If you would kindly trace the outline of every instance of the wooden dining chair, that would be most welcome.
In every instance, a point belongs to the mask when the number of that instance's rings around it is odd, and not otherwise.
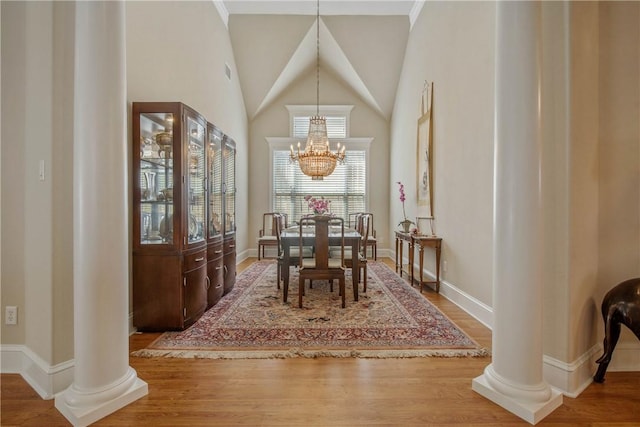
[[[334,218],[326,216],[313,216],[315,217],[302,218],[299,225],[300,233],[299,250],[302,251],[303,247],[303,229],[307,226],[313,226],[315,229],[315,258],[303,258],[301,253],[299,259],[300,264],[299,273],[299,307],[302,308],[302,300],[304,292],[304,285],[306,280],[338,280],[340,295],[342,299],[342,309],[346,306],[345,286],[344,245],[344,220],[341,218]],[[340,249],[341,257],[332,259],[329,255],[329,226],[337,226],[340,230]]]
[[[355,228],[362,237],[359,252],[355,256],[358,259],[360,268],[362,272],[359,276],[363,282],[363,291],[367,292],[367,243],[370,235],[371,225],[371,214],[360,213],[355,224]],[[354,256],[350,247],[344,249],[344,263],[345,267],[353,269],[354,265]],[[333,258],[337,258],[341,256],[340,252],[333,247],[329,254]],[[352,286],[359,286],[355,282]]]
[[[265,248],[270,247],[276,247],[278,244],[276,237],[275,222],[275,215],[279,214],[275,212],[267,212],[263,214],[262,227],[259,231],[258,246],[258,259],[264,258],[265,252]]]
[[[361,212],[360,215],[367,215],[369,218],[368,222],[370,227],[368,235],[367,241],[363,243],[365,249],[364,252],[366,259],[367,252],[367,248],[371,247],[372,256],[377,262],[377,242],[376,231],[374,225],[374,217],[373,213],[367,212]],[[359,234],[363,234],[362,232]]]
[[[357,229],[358,219],[358,217],[363,213],[361,212],[353,212],[348,214],[348,227],[355,229]]]
[[[278,250],[277,263],[277,289],[280,289],[280,283],[283,279],[282,268],[289,268],[292,266],[299,266],[300,255],[298,246],[293,246],[289,248],[290,252],[289,263],[285,267],[284,254],[284,249],[281,243],[281,234],[284,229],[287,228],[286,221],[286,214],[275,214],[276,237]],[[304,247],[302,252],[303,258],[309,258],[313,257],[313,252],[312,247]]]
[[[362,236],[362,231],[358,228],[360,223],[358,218],[362,215],[369,215],[370,231],[368,235],[368,240],[364,246],[366,250],[369,247],[371,247],[371,253],[374,260],[377,260],[377,238],[373,220],[373,214],[369,212],[355,212],[349,214],[348,217],[349,223],[348,221],[349,227],[356,229]],[[367,251],[364,251],[365,255],[367,254]]]

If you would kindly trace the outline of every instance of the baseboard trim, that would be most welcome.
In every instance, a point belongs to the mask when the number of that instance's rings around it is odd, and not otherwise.
[[[609,372],[617,372],[640,371],[640,341],[635,340],[633,341],[619,341],[615,349],[610,363],[607,370]],[[601,344],[599,346],[599,353],[602,354],[604,350]]]
[[[574,398],[580,394],[592,383],[594,374],[597,368],[596,360],[603,352],[602,344],[596,344],[573,362],[567,363],[546,355],[543,356],[543,371],[544,379],[553,387],[567,396]],[[445,280],[441,280],[439,293],[491,330],[493,322],[493,312],[492,308],[464,292]],[[640,342],[618,342],[607,372],[640,371]],[[436,274],[424,268],[423,273],[434,279]],[[419,271],[419,265],[414,265],[414,271]],[[395,253],[391,251],[392,259],[395,259]]]
[[[20,374],[23,378],[38,394],[42,399],[47,400],[53,399],[56,393],[63,391],[73,382],[74,368],[74,360],[67,361],[53,366],[49,365],[37,355],[27,347],[23,345],[0,345],[1,369],[1,373],[15,373]]]
[[[243,251],[238,253],[237,252],[236,260],[236,264],[238,264],[252,256],[252,252],[255,252],[257,258],[257,249],[247,249]]]
[[[492,308],[461,290],[454,286],[448,282],[441,279],[440,286],[440,294],[455,304],[488,328],[492,330],[493,320],[493,312]],[[433,274],[432,277],[436,277]]]
[[[492,308],[446,281],[440,278],[440,294],[455,304],[471,316],[488,328],[492,330],[493,318],[493,312]],[[435,273],[427,269],[423,269],[423,277],[426,276],[435,281]],[[415,277],[415,271],[419,271],[419,264],[414,264],[414,279]],[[395,259],[395,254],[392,259]],[[409,262],[406,259],[404,261]]]
[[[573,362],[567,363],[546,355],[543,356],[543,376],[545,381],[568,397],[575,398],[579,396],[592,382],[595,371],[595,361],[599,356],[601,346],[595,345]]]

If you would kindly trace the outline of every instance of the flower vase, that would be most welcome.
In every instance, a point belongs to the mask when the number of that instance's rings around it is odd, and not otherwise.
[[[400,223],[400,226],[401,224],[403,230],[405,233],[409,233],[412,222],[409,220],[405,220]]]
[[[146,186],[145,193],[143,196],[143,199],[153,201],[157,200],[156,177],[156,172],[144,172],[145,182]]]

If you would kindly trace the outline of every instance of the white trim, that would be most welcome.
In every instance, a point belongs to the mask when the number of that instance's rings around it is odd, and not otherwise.
[[[491,307],[461,290],[440,277],[440,294],[460,308],[488,328],[492,330],[493,320],[493,311]],[[427,269],[423,269],[423,279],[425,275],[435,280],[435,274]],[[414,264],[414,279],[417,272],[419,276],[419,264]],[[395,251],[389,251],[392,255],[395,261]]]
[[[320,105],[319,107],[315,105],[284,105],[289,114],[289,134],[293,136],[294,116],[308,116],[315,115],[318,110],[321,116],[345,116],[345,138],[330,138],[333,139],[349,139],[350,131],[350,114],[355,105]]]
[[[420,13],[424,5],[425,0],[416,0],[413,5],[409,14],[410,26],[410,32],[412,29],[414,24],[419,16]]]
[[[599,345],[594,346],[573,362],[569,363],[564,362],[547,355],[543,355],[543,376],[545,381],[568,397],[575,398],[592,383],[594,374],[597,366],[594,361],[599,357]]]
[[[240,264],[242,262],[248,258],[250,256],[252,249],[247,249],[241,252],[236,255],[236,265]]]
[[[493,320],[493,309],[489,306],[446,281],[441,278],[440,285],[440,294],[455,304],[488,328],[492,330]],[[428,273],[433,277],[436,275]]]
[[[319,108],[320,115],[344,115],[348,117],[355,105],[320,105]],[[301,105],[292,104],[288,104],[284,106],[288,111],[290,115],[314,115],[319,107],[314,105],[301,104]]]
[[[148,387],[147,383],[138,378],[135,370],[129,367],[126,373],[121,378],[105,387],[88,391],[77,387],[73,384],[64,391],[56,395],[54,406],[73,426],[87,426],[115,412],[148,394]]]
[[[607,371],[608,372],[640,371],[640,341],[623,342],[619,341],[615,348],[609,365]],[[599,346],[599,351],[601,355],[604,350],[601,344]]]
[[[1,366],[0,368],[2,373],[15,373],[20,374],[27,383],[38,393],[41,398],[46,400],[53,399],[56,394],[66,389],[73,381],[75,360],[71,360],[52,366],[47,363],[31,350],[27,347],[23,345],[2,345],[0,348]]]
[[[224,24],[227,30],[228,30],[228,26],[229,14],[228,10],[224,4],[225,3],[221,0],[212,0],[213,3],[220,16],[220,17]]]
[[[566,363],[546,355],[543,356],[544,379],[551,385],[562,391],[566,396],[574,398],[579,396],[593,381],[593,377],[598,367],[596,361],[603,353],[603,344],[596,344],[571,363]],[[610,363],[606,372],[640,372],[640,344],[633,342],[621,342],[616,346]]]
[[[543,419],[556,409],[562,405],[563,397],[559,390],[550,387],[550,396],[547,401],[540,402],[515,397],[511,394],[507,394],[493,387],[489,379],[493,370],[492,365],[488,365],[483,374],[472,380],[472,390],[530,423],[534,425]],[[513,392],[521,391],[520,389],[513,387]],[[510,384],[503,383],[508,389]],[[522,392],[527,392],[527,389]]]

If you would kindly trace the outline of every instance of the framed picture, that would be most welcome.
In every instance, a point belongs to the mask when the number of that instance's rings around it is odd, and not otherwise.
[[[428,236],[435,236],[434,223],[434,217],[416,217],[416,226],[419,235]]]
[[[431,120],[432,114],[433,82],[426,83],[421,104],[421,115],[418,120],[417,139],[417,191],[418,207],[425,207],[427,216],[433,217],[433,153],[432,130]]]

